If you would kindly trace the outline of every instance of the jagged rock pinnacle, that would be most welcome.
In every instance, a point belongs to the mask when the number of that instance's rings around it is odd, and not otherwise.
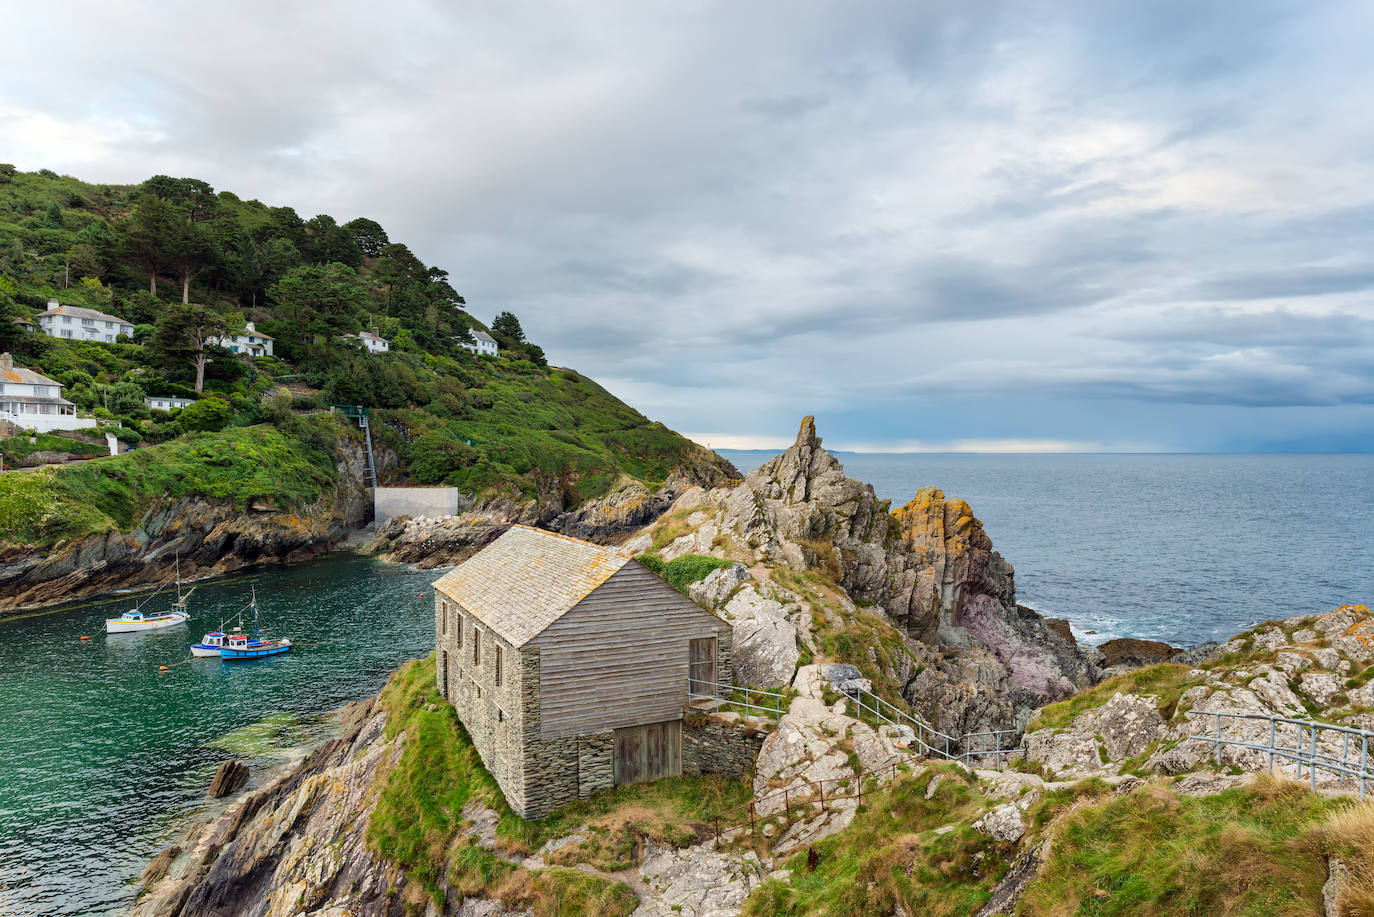
[[[807,415],[802,420],[795,443],[796,446],[811,446],[817,448],[821,446],[821,441],[816,432],[814,415]]]

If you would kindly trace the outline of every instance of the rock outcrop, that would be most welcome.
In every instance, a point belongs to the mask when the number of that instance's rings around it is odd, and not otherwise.
[[[129,532],[110,532],[80,537],[40,552],[21,547],[0,549],[0,615],[7,609],[55,603],[126,587],[165,582],[177,557],[183,578],[192,579],[221,574],[254,564],[291,562],[317,556],[332,549],[367,518],[371,502],[363,480],[364,457],[359,443],[343,437],[336,469],[338,476],[334,487],[311,505],[292,513],[268,507],[244,509],[195,496],[151,506]]]
[[[1099,679],[1095,656],[1049,627],[1037,613],[1016,603],[1013,567],[997,552],[967,503],[924,488],[895,512],[866,484],[847,477],[839,461],[823,449],[812,418],[806,417],[793,446],[754,471],[725,498],[721,524],[767,561],[801,570],[813,568],[828,571],[854,602],[879,606],[908,635],[941,652],[910,667],[907,698],[919,707],[942,711],[948,723],[940,728],[1018,728],[1036,705],[1063,698]]]

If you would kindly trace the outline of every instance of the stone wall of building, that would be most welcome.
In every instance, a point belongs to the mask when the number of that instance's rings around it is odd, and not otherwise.
[[[742,777],[751,773],[765,737],[773,726],[771,721],[761,722],[730,712],[704,712],[689,707],[685,714],[683,728],[683,774],[690,776],[713,774],[729,777]]]

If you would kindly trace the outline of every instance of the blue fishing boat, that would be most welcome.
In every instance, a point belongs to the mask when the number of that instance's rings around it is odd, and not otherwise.
[[[259,613],[254,589],[250,603],[253,613],[253,627],[250,633],[244,633],[238,628],[227,636],[221,633],[207,634],[203,645],[213,643],[218,645],[219,655],[222,660],[235,661],[264,658],[289,653],[292,644],[289,639],[272,639],[265,634],[259,623]],[[204,649],[209,650],[212,646],[206,645]]]

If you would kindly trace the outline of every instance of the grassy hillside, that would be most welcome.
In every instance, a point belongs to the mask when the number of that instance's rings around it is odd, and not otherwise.
[[[322,214],[305,220],[292,210],[216,191],[200,181],[156,176],[137,186],[94,185],[46,171],[23,173],[0,163],[0,349],[13,351],[17,363],[56,378],[80,409],[120,428],[121,439],[154,449],[45,476],[27,484],[0,477],[0,503],[65,516],[42,524],[46,533],[96,530],[98,517],[126,527],[142,506],[139,485],[157,463],[199,462],[189,439],[246,428],[267,425],[281,434],[267,460],[286,470],[310,463],[322,468],[328,445],[308,419],[336,403],[365,405],[383,458],[383,484],[452,484],[476,496],[534,500],[550,512],[603,494],[626,476],[655,486],[675,473],[717,484],[736,474],[727,462],[631,409],[579,372],[548,366],[515,317],[505,312],[489,326],[475,319],[443,269],[425,264],[370,219],[341,222]],[[36,320],[50,297],[116,315],[136,325],[133,338],[98,344],[23,332],[13,319]],[[275,338],[273,357],[234,354],[194,331],[205,326],[232,335],[248,322]],[[189,491],[236,500],[247,485],[237,472],[208,470],[183,477]],[[491,333],[501,344],[500,357],[477,356],[463,348],[474,330]],[[198,398],[185,411],[148,411],[142,400],[150,394]],[[374,329],[393,344],[389,353],[370,354],[347,335]],[[286,504],[319,484],[304,475],[305,489],[283,484]],[[26,447],[21,437],[5,455],[10,464],[42,446]],[[205,357],[203,379],[196,372],[196,355]]]

